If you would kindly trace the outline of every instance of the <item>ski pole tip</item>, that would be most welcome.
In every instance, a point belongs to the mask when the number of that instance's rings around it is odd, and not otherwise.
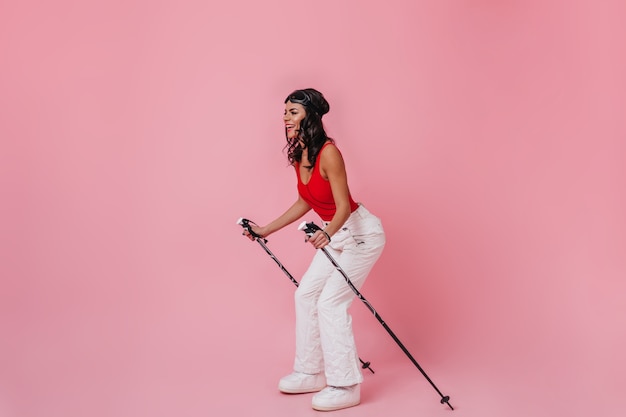
[[[454,410],[454,409],[450,403],[449,404],[450,398],[449,396],[444,396],[440,401],[441,404],[445,404],[444,403],[452,410]]]
[[[372,367],[371,369],[371,363],[369,361],[365,362],[364,363],[361,359],[362,367],[362,369],[367,369],[372,373],[374,374],[375,373],[373,369]]]

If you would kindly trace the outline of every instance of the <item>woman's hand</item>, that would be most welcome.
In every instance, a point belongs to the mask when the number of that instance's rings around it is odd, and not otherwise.
[[[320,249],[324,247],[330,243],[330,241],[327,235],[327,234],[320,230],[317,230],[314,234],[307,239],[307,241],[313,245],[316,249]]]
[[[262,238],[265,237],[264,228],[259,226],[250,224],[249,226],[253,233],[262,237]],[[244,230],[242,234],[247,237],[252,241],[256,239],[247,229],[244,229]]]

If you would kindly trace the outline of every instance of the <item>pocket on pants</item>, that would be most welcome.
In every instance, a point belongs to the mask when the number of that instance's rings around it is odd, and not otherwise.
[[[350,236],[350,240],[356,248],[376,248],[385,244],[385,235],[381,223],[376,219],[372,219],[360,225],[356,228],[346,228],[344,231]]]
[[[371,214],[366,216],[351,224],[350,224],[348,228],[353,237],[358,238],[366,238],[370,236],[375,237],[380,235],[384,235],[384,231],[381,220],[377,217]]]
[[[338,251],[342,251],[348,248],[355,247],[359,244],[347,228],[342,228],[332,236],[329,246],[333,249]]]

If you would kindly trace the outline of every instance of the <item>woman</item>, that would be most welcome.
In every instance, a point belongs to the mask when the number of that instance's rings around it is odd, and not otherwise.
[[[252,226],[253,232],[265,237],[298,220],[312,209],[322,218],[323,230],[315,232],[308,240],[316,249],[326,248],[348,275],[357,289],[362,286],[369,272],[382,252],[385,242],[385,236],[380,220],[354,201],[350,194],[343,158],[333,139],[327,136],[321,119],[329,110],[329,104],[320,92],[311,88],[295,91],[286,98],[284,117],[288,160],[294,166],[298,181],[298,199],[286,212],[265,226]],[[317,251],[295,294],[296,318],[296,348],[294,372],[279,381],[279,391],[292,394],[316,392],[312,400],[312,407],[317,410],[328,411],[354,406],[360,403],[360,384],[363,380],[351,325],[351,317],[347,311],[353,300],[354,294],[343,277],[333,266],[322,251]]]

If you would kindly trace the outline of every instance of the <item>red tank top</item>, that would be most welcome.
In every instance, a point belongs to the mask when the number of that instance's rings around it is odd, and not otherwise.
[[[299,194],[320,217],[324,221],[331,221],[336,211],[336,207],[331,189],[330,182],[322,177],[319,166],[320,164],[322,149],[331,142],[327,142],[322,148],[319,153],[315,164],[312,170],[311,178],[307,184],[303,184],[300,174],[300,166],[299,162],[295,162],[295,167],[297,175],[298,181],[297,189]],[[358,204],[349,195],[349,201],[352,213],[358,208]]]

